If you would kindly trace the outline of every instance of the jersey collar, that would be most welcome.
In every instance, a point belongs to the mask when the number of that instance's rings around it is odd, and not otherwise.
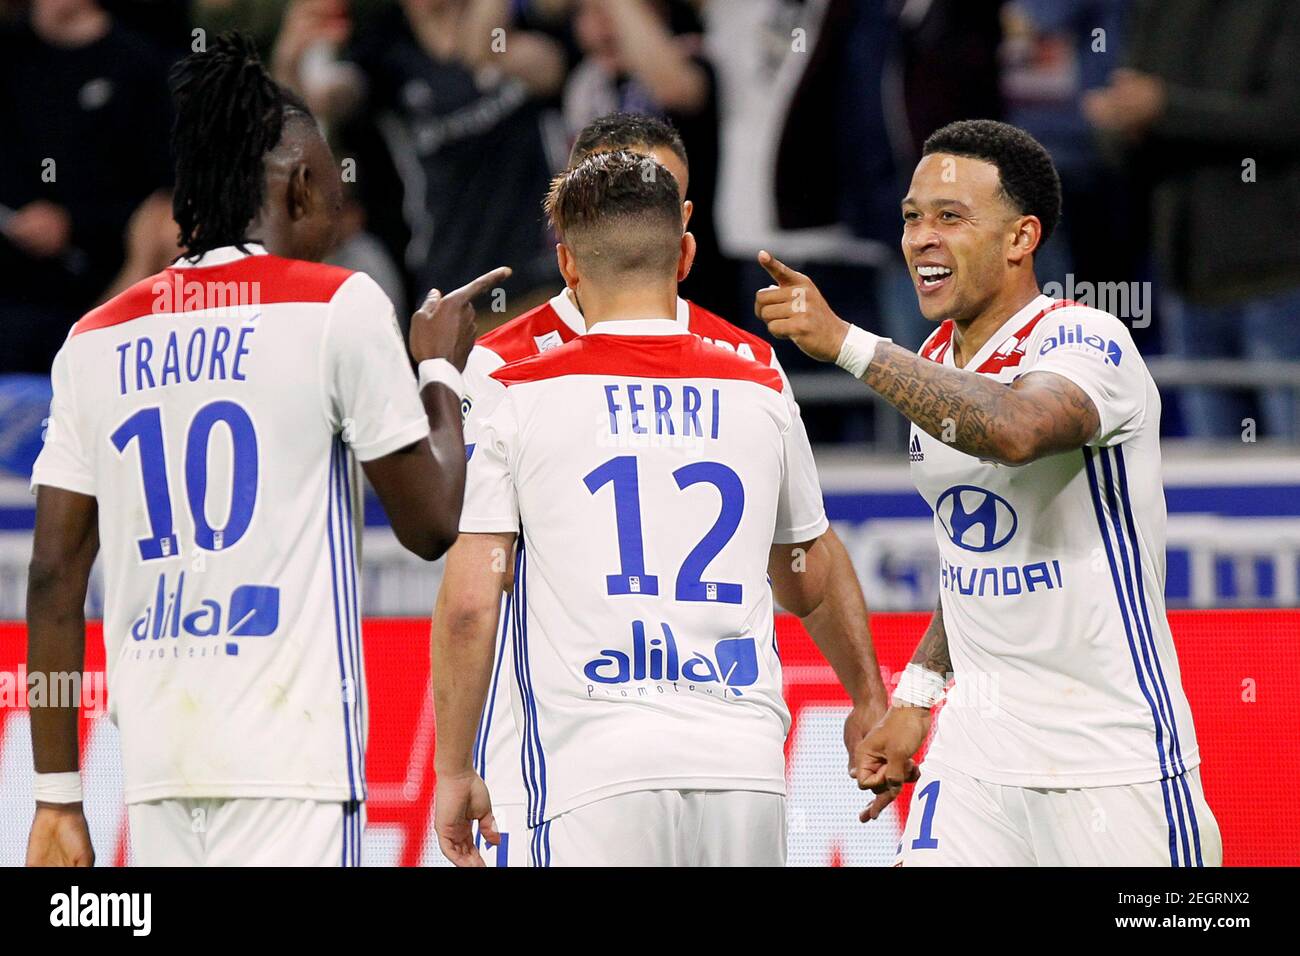
[[[603,321],[595,324],[586,334],[590,335],[603,334],[633,336],[647,335],[654,336],[664,336],[688,334],[677,319],[648,318],[644,319]]]
[[[978,370],[995,351],[1005,343],[1009,334],[1016,331],[1036,315],[1052,306],[1057,301],[1041,293],[1007,319],[994,331],[976,354],[965,363],[964,370]],[[955,367],[954,349],[950,345],[944,356],[944,365]]]
[[[550,300],[550,305],[565,324],[577,335],[585,335],[587,331],[584,316],[569,295],[567,290],[564,290]],[[686,299],[677,297],[675,323],[680,327],[679,331],[684,332],[689,331],[690,317],[690,306]],[[647,333],[651,334],[667,334],[665,333]]]
[[[174,269],[207,267],[227,264],[252,255],[268,255],[266,249],[259,243],[249,242],[244,244],[247,253],[234,245],[215,248],[201,254],[194,258],[182,257],[176,260],[170,267]]]

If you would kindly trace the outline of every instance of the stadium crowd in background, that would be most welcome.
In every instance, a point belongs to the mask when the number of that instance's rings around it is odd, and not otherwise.
[[[658,113],[677,125],[690,155],[699,264],[682,293],[755,332],[751,297],[767,280],[752,258],[767,247],[812,277],[849,319],[916,349],[926,331],[899,248],[899,199],[925,136],[953,119],[1004,118],[1028,129],[1049,147],[1061,171],[1065,200],[1062,228],[1042,254],[1040,279],[1079,299],[1078,289],[1125,288],[1126,314],[1141,348],[1190,358],[1300,359],[1300,251],[1289,231],[1300,207],[1300,125],[1285,120],[1300,109],[1300,0],[1231,5],[1199,0],[274,0],[3,0],[0,17],[0,372],[44,376],[71,323],[112,293],[166,265],[176,253],[169,190],[167,67],[210,35],[237,26],[253,34],[278,79],[305,97],[344,161],[344,238],[331,260],[372,274],[404,313],[432,286],[454,287],[502,261],[515,270],[489,320],[497,324],[554,294],[561,287],[541,205],[549,177],[564,164],[575,132],[594,117],[613,110]],[[1197,437],[1238,438],[1244,417],[1258,416],[1260,437],[1296,439],[1295,393],[1281,388],[1233,393],[1189,388],[1165,430]],[[808,412],[814,442],[870,438],[865,411]],[[809,366],[796,350],[778,342],[781,358],[794,373]]]

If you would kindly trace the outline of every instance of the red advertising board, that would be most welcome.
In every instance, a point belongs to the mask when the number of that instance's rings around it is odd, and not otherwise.
[[[1227,865],[1295,865],[1300,863],[1300,816],[1294,809],[1300,787],[1300,697],[1294,692],[1300,669],[1300,611],[1176,611],[1170,617],[1201,747],[1203,785],[1222,832]],[[428,687],[427,620],[367,620],[364,628],[372,728],[368,754],[370,862],[409,865],[439,862],[438,850],[429,836],[435,782],[433,768],[434,717]],[[898,801],[899,813],[867,825],[857,824],[855,812],[865,801],[848,778],[839,727],[847,702],[831,670],[797,621],[785,616],[778,623],[787,697],[794,721],[788,743],[791,862],[811,865],[888,863],[911,795]],[[0,624],[0,672],[8,681],[0,687],[0,863],[18,863],[31,811],[28,784],[14,768],[31,759],[14,749],[28,747],[25,710],[12,693],[26,654],[22,624]],[[929,617],[922,614],[877,614],[871,622],[881,664],[889,674],[903,667]],[[98,852],[102,863],[126,862],[125,827],[119,792],[91,808],[108,822],[99,825]],[[83,767],[90,774],[114,758],[101,716],[83,719]],[[105,658],[97,624],[91,628],[87,648],[88,687],[93,688]]]

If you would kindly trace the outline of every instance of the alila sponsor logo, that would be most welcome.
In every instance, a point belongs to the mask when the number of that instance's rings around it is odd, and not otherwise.
[[[1071,346],[1076,348],[1088,348],[1101,353],[1104,363],[1116,366],[1120,364],[1123,352],[1119,344],[1114,340],[1107,339],[1097,334],[1084,334],[1081,323],[1076,323],[1072,329],[1061,324],[1055,333],[1043,340],[1039,353],[1040,357],[1048,354],[1057,348]]]
[[[662,636],[647,636],[644,621],[632,621],[631,649],[606,648],[583,666],[583,673],[590,682],[587,695],[592,696],[600,692],[595,685],[620,685],[644,683],[659,683],[678,690],[694,691],[701,686],[710,694],[720,684],[726,694],[744,696],[739,688],[754,685],[760,676],[757,649],[753,638],[746,636],[729,637],[715,642],[711,654],[701,650],[693,651],[684,659],[673,632],[667,623],[660,624]],[[666,693],[662,685],[658,693]],[[639,696],[648,696],[643,689]]]
[[[225,603],[206,596],[192,606],[186,605],[185,572],[180,572],[174,590],[169,590],[166,574],[159,574],[154,600],[133,623],[130,630],[133,641],[139,643],[136,657],[143,656],[145,644],[149,645],[149,656],[155,656],[155,642],[186,637],[204,638],[221,637],[261,637],[273,635],[279,623],[280,592],[278,587],[248,584],[235,586]],[[189,647],[188,656],[238,655],[239,645],[228,640],[223,647]],[[174,654],[179,657],[181,649],[175,648]],[[166,652],[158,647],[157,654],[161,655]]]

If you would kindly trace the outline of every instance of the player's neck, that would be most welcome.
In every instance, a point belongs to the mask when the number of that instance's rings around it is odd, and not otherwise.
[[[664,287],[626,288],[599,290],[584,287],[576,296],[588,330],[597,323],[661,318],[672,319],[676,317],[676,283]]]
[[[1017,284],[1001,292],[974,317],[967,319],[954,319],[953,352],[954,364],[960,369],[975,356],[1004,323],[1041,293],[1032,275],[1029,282]]]

